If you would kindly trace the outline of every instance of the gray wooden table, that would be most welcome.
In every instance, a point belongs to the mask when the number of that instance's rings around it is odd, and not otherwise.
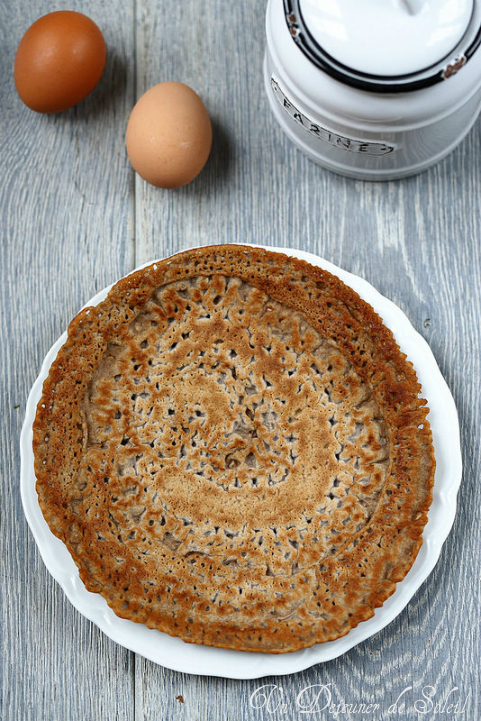
[[[68,7],[88,13],[101,27],[108,45],[108,66],[97,90],[78,107],[57,116],[40,116],[24,107],[15,93],[11,67],[22,32],[39,16],[56,8],[48,0],[0,2],[1,59],[0,92],[0,309],[1,572],[1,717],[4,721],[143,720],[169,719],[231,721],[273,718],[305,718],[293,704],[299,690],[313,684],[330,684],[340,719],[481,719],[480,576],[481,503],[480,468],[481,146],[479,121],[461,146],[443,162],[421,175],[399,182],[372,184],[344,179],[317,168],[293,148],[274,123],[265,98],[261,70],[264,45],[264,3],[256,1],[192,0],[74,0]],[[457,519],[436,568],[401,615],[384,630],[336,660],[292,676],[246,681],[192,676],[164,669],[113,643],[70,605],[43,565],[23,515],[19,491],[19,437],[27,396],[45,354],[81,306],[96,292],[141,263],[198,244],[235,241],[297,247],[311,251],[363,277],[401,307],[431,347],[454,396],[460,414],[464,467]],[[148,87],[170,78],[188,83],[202,95],[214,124],[214,145],[208,165],[196,181],[179,191],[159,191],[135,177],[125,153],[125,125],[134,102]],[[283,687],[287,707],[254,709],[248,699],[265,682]],[[456,709],[418,714],[413,707],[428,685],[436,690],[436,702],[459,702]],[[348,707],[356,702],[377,703],[380,710],[360,715]],[[391,706],[406,688],[405,705]],[[315,718],[334,718],[326,710]]]

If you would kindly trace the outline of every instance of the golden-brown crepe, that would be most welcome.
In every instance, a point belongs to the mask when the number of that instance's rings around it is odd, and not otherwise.
[[[102,594],[116,614],[194,643],[276,653],[291,651],[338,638],[369,617],[393,592],[411,566],[419,550],[430,504],[435,464],[426,407],[415,372],[374,310],[336,277],[323,270],[285,255],[247,246],[223,245],[188,251],[134,273],[116,284],[103,302],[78,314],[45,382],[34,425],[34,447],[39,503],[51,530],[68,545],[87,590]]]

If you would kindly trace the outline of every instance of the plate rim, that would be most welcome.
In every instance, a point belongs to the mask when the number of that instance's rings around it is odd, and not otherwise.
[[[367,281],[308,251],[255,244],[234,244],[244,246],[262,248],[304,260],[335,275],[354,290],[374,308],[414,366],[430,409],[428,416],[431,426],[437,463],[433,491],[433,498],[423,536],[423,543],[411,569],[392,594],[370,619],[361,623],[344,636],[309,648],[283,654],[273,654],[225,649],[187,643],[178,638],[116,616],[102,596],[87,591],[80,579],[77,568],[64,543],[51,532],[40,508],[35,488],[36,479],[33,465],[32,428],[44,381],[59,350],[67,338],[67,330],[59,337],[46,354],[37,377],[29,393],[20,439],[21,472],[20,487],[23,510],[43,561],[50,574],[60,585],[71,604],[110,638],[121,646],[171,670],[199,675],[245,680],[274,675],[286,675],[302,671],[316,664],[335,659],[384,628],[398,616],[431,573],[439,558],[441,550],[454,522],[457,496],[462,477],[462,463],[458,415],[453,398],[429,345],[413,326],[402,310]],[[156,263],[187,251],[213,244],[184,249],[162,259],[149,261],[128,272],[124,277]],[[112,283],[94,295],[82,308],[96,305],[106,296],[114,284]]]

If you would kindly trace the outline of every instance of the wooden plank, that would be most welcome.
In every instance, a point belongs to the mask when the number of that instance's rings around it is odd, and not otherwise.
[[[98,290],[131,268],[133,260],[133,210],[131,196],[131,172],[125,155],[121,127],[133,99],[133,76],[129,66],[133,47],[132,10],[112,13],[112,6],[75,2],[69,6],[89,14],[103,30],[110,50],[105,74],[96,90],[78,107],[57,116],[41,116],[25,108],[17,97],[11,72],[18,41],[31,22],[52,8],[48,2],[2,3],[3,28],[1,94],[1,238],[0,287],[3,391],[1,395],[2,497],[2,588],[2,707],[0,715],[3,719],[130,719],[133,715],[133,655],[110,641],[70,605],[63,593],[47,574],[23,516],[19,495],[19,434],[27,395],[48,349],[80,307]],[[124,692],[120,694],[110,678],[122,675]]]

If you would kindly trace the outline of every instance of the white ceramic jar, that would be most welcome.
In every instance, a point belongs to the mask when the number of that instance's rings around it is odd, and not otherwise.
[[[291,140],[314,161],[331,170],[351,177],[375,180],[399,178],[422,171],[448,154],[470,130],[481,108],[481,0],[269,0],[266,19],[267,45],[264,66],[266,90],[274,115]]]

